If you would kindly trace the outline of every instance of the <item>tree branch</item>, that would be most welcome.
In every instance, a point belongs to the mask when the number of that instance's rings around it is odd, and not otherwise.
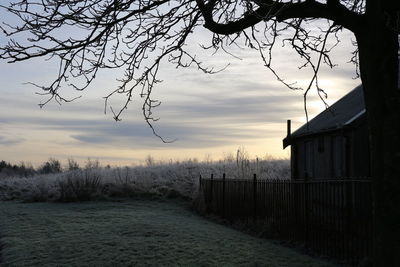
[[[335,24],[340,25],[352,31],[354,31],[361,26],[361,16],[349,10],[338,1],[337,0],[329,1],[326,5],[312,0],[308,0],[301,2],[294,3],[292,2],[287,3],[269,0],[264,0],[254,1],[258,6],[258,8],[245,14],[238,20],[220,23],[214,20],[212,7],[210,5],[206,5],[203,0],[196,0],[196,1],[205,21],[204,27],[215,33],[226,35],[236,33],[255,25],[260,22],[275,19],[280,22],[288,19],[292,19],[296,18],[300,19],[309,18],[324,18],[334,21]]]

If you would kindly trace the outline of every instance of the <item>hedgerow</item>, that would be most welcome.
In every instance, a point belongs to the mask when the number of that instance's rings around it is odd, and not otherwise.
[[[191,200],[195,198],[198,191],[199,177],[209,177],[212,173],[216,177],[220,177],[224,172],[227,178],[252,178],[253,172],[261,179],[288,179],[290,175],[289,161],[285,160],[252,160],[237,157],[225,159],[217,162],[199,162],[195,160],[178,161],[169,163],[152,161],[145,166],[127,167],[102,167],[98,161],[92,161],[83,168],[69,168],[63,172],[47,173],[39,173],[30,177],[20,176],[9,176],[0,178],[0,200],[20,200],[29,202],[44,201],[60,201],[64,202],[81,201],[119,197],[135,197],[146,196],[166,198],[181,198]]]

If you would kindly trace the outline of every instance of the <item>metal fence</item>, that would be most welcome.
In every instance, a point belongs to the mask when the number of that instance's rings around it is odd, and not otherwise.
[[[227,179],[224,174],[222,178],[216,179],[212,176],[206,179],[200,177],[200,189],[203,194],[207,212],[218,215],[231,222],[238,221],[252,222],[263,225],[273,237],[292,241],[299,243],[320,254],[333,257],[351,264],[357,264],[368,259],[372,254],[373,225],[371,183],[369,179],[312,180],[308,181],[273,180],[258,180],[255,174],[253,179]]]

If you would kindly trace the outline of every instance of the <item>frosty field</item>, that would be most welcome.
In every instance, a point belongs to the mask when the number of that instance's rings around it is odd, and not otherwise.
[[[276,245],[265,239],[259,239],[207,220],[190,211],[186,202],[166,200],[117,200],[104,202],[60,203],[32,203],[0,202],[0,218],[1,266],[197,266],[331,266],[331,265],[298,253],[290,249]]]
[[[198,191],[198,184],[199,176],[208,177],[213,174],[220,178],[224,172],[228,178],[238,178],[251,179],[255,172],[260,179],[289,179],[290,175],[289,161],[285,160],[255,160],[241,159],[230,159],[218,162],[205,163],[190,160],[186,161],[155,164],[147,166],[108,168],[98,166],[89,162],[85,168],[45,174],[38,173],[29,176],[8,174],[6,170],[0,171],[0,200],[21,200],[25,202],[64,202],[106,199],[117,197],[130,197],[145,194],[149,194],[161,197],[181,197],[187,199],[194,199]]]

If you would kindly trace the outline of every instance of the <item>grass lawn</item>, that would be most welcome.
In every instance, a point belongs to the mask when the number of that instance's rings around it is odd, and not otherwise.
[[[267,240],[253,237],[221,225],[209,221],[192,213],[182,202],[143,200],[125,200],[121,202],[51,203],[30,203],[0,202],[0,241],[2,246],[0,258],[2,266],[281,266],[331,266],[331,264],[322,262],[296,252],[290,249],[276,245]]]

